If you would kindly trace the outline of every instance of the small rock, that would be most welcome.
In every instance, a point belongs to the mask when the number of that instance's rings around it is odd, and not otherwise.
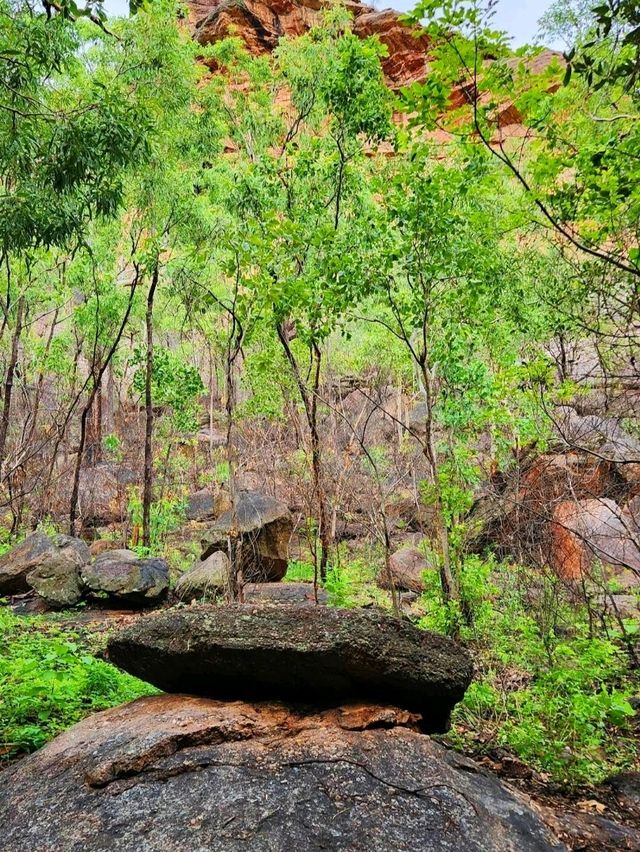
[[[424,555],[417,547],[410,546],[402,548],[390,556],[389,565],[391,578],[396,589],[415,592],[419,594],[426,590],[423,573],[430,568]],[[390,589],[390,580],[387,570],[383,567],[377,575],[377,585],[384,589]]]
[[[85,542],[79,539],[59,534],[55,540],[56,552],[44,560],[27,575],[27,582],[50,608],[62,608],[75,605],[82,598],[83,586],[80,574],[82,567],[90,561],[90,551]]]
[[[205,521],[212,520],[215,516],[215,497],[212,491],[208,489],[203,489],[189,495],[185,515],[188,521]]]
[[[0,595],[22,594],[32,587],[49,607],[60,607],[71,606],[79,601],[82,593],[82,586],[80,578],[80,568],[90,560],[89,548],[82,540],[60,535],[53,538],[39,531],[30,535],[20,544],[4,555],[0,560]]]
[[[180,577],[176,583],[174,590],[176,597],[182,600],[203,599],[214,599],[224,593],[228,583],[229,571],[229,561],[227,555],[221,551],[217,551],[202,561],[197,563]]]
[[[24,541],[0,557],[0,596],[20,594],[28,591],[30,587],[27,578],[27,574],[41,564],[56,556],[56,548],[52,539],[43,532],[37,531],[28,536]]]

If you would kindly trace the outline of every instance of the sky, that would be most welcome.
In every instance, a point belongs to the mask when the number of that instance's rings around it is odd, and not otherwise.
[[[525,43],[533,42],[537,31],[537,22],[554,0],[499,0],[495,18],[495,28],[504,30],[513,37],[512,47],[518,47]],[[372,4],[378,9],[386,8],[390,6],[400,11],[406,11],[416,5],[416,0],[363,0]],[[128,9],[128,0],[105,0],[104,7],[110,15],[119,15],[126,14]],[[549,48],[557,45],[549,44]]]

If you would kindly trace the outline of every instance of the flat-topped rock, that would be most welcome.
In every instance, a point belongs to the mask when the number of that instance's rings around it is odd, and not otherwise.
[[[528,802],[470,760],[448,750],[416,731],[416,717],[392,706],[352,705],[306,715],[282,704],[228,703],[180,695],[147,697],[87,718],[39,751],[0,774],[0,820],[3,849],[13,852],[80,850],[87,852],[243,852],[349,850],[420,852],[548,852],[563,849]]]
[[[81,569],[82,580],[88,590],[95,595],[104,595],[115,600],[135,605],[150,605],[158,602],[166,596],[169,584],[169,573],[166,561],[159,558],[141,558],[134,552],[123,549],[103,552],[92,562]]]
[[[166,691],[224,698],[275,699],[330,705],[357,698],[387,702],[422,714],[426,730],[445,731],[452,707],[462,698],[472,676],[472,662],[466,650],[447,637],[417,629],[408,622],[391,617],[380,611],[347,610],[291,604],[236,605],[178,608],[144,617],[110,640],[107,652],[112,663]]]

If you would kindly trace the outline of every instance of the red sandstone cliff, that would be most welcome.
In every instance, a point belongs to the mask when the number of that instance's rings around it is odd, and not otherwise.
[[[301,35],[320,22],[321,10],[327,6],[326,0],[189,0],[190,19],[196,40],[203,45],[212,44],[229,35],[240,35],[252,54],[257,55],[273,50],[280,37]],[[399,14],[391,9],[379,11],[355,0],[346,0],[345,4],[354,17],[354,33],[364,38],[376,34],[388,50],[388,56],[381,61],[389,85],[394,89],[425,78],[429,39],[401,22]]]

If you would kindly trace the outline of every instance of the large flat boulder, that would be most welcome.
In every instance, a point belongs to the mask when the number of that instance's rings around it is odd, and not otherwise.
[[[80,600],[82,589],[79,569],[90,560],[90,553],[87,546],[82,540],[61,535],[51,537],[40,530],[31,534],[22,542],[0,558],[0,596],[19,594],[34,588],[48,606],[57,607],[72,606]]]
[[[157,603],[166,596],[169,584],[169,573],[166,561],[158,558],[141,558],[134,552],[127,550],[113,550],[102,553],[91,563],[82,568],[81,575],[84,584],[91,593],[98,596],[106,596],[115,600],[135,605],[145,605]]]
[[[237,537],[240,545],[240,564],[243,580],[253,582],[278,581],[285,575],[288,563],[288,548],[293,529],[293,524],[287,504],[272,497],[255,491],[244,490],[237,493],[234,506],[221,514],[204,535],[202,541],[202,561],[216,551],[227,551],[229,536]]]
[[[528,803],[470,760],[448,750],[416,731],[415,716],[392,706],[353,705],[304,715],[282,704],[223,703],[203,698],[162,695],[142,699],[88,718],[0,775],[0,820],[3,849],[13,852],[80,850],[87,852],[201,852],[286,852],[294,850],[344,852],[356,850],[418,852],[547,852],[564,849]]]
[[[422,714],[430,730],[445,730],[452,707],[462,698],[472,676],[472,663],[467,651],[448,637],[419,630],[408,622],[393,618],[380,611],[346,610],[291,604],[253,606],[238,605],[177,608],[143,618],[112,638],[108,646],[109,659],[120,667],[167,692],[183,692],[205,696],[260,699],[273,698],[334,704],[357,697],[390,702]]]

